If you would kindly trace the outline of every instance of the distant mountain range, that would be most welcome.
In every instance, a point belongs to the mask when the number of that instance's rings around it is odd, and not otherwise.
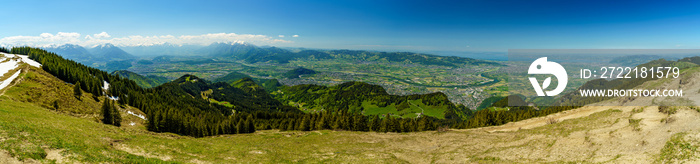
[[[138,46],[120,47],[125,51],[131,54],[138,56],[182,56],[197,55],[198,53],[197,51],[203,47],[198,45],[179,45],[168,43],[158,44],[146,46]]]
[[[83,47],[78,45],[70,44],[67,44],[55,47],[50,47],[44,48],[48,51],[54,52],[61,55],[65,58],[72,59],[79,62],[92,60],[94,56],[86,49]]]
[[[207,46],[185,45],[177,45],[168,43],[146,46],[118,47],[108,43],[103,45],[99,45],[89,49],[76,45],[67,44],[53,48],[47,48],[48,51],[54,52],[66,58],[89,64],[96,62],[125,61],[131,61],[139,56],[196,56],[219,57],[229,58],[237,60],[242,60],[249,63],[267,62],[278,63],[288,63],[289,61],[302,59],[307,60],[339,59],[352,60],[366,62],[395,62],[409,64],[415,64],[449,66],[452,67],[464,65],[478,65],[482,64],[493,65],[499,65],[493,62],[469,58],[450,56],[442,56],[427,54],[408,52],[384,52],[357,50],[322,50],[300,49],[287,49],[275,47],[263,47],[241,42],[229,43],[222,43],[213,43]]]
[[[77,61],[83,63],[89,63],[101,61],[104,62],[118,60],[125,60],[136,59],[136,57],[111,44],[108,43],[103,45],[99,45],[89,49],[87,49],[79,45],[67,44],[55,47],[50,47],[44,48],[48,51],[57,53],[65,58]]]
[[[370,62],[402,62],[408,64],[436,65],[453,67],[463,65],[478,65],[482,64],[493,65],[500,65],[494,62],[453,56],[442,56],[409,52],[382,52],[359,50],[292,50],[275,47],[259,47],[254,45],[243,43],[214,43],[199,50],[200,53],[216,57],[229,57],[234,59],[243,60],[250,63],[265,62],[287,63],[290,61],[300,59],[310,60],[331,59],[343,59]]]

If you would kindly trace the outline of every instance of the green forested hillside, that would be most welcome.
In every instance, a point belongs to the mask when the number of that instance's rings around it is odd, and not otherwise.
[[[232,83],[243,78],[251,78],[251,77],[245,74],[237,72],[232,72],[230,73],[225,75],[214,80],[213,82],[221,82]]]
[[[288,71],[281,76],[292,79],[297,78],[298,78],[302,75],[309,75],[316,74],[316,72],[314,70],[308,69],[301,67]]]
[[[248,78],[252,79],[255,83],[259,84],[265,91],[269,92],[273,92],[278,90],[282,85],[277,79],[269,79],[253,78],[245,74],[237,72],[232,72],[224,76],[218,78],[213,81],[214,82],[223,82],[227,83],[232,84],[237,81],[244,78]]]
[[[425,115],[438,118],[453,117],[447,115],[453,113],[447,111],[462,111],[449,101],[445,95],[441,93],[436,93],[420,95],[411,95],[405,96],[389,95],[381,86],[368,84],[363,82],[349,82],[330,87],[315,85],[300,85],[289,87],[284,87],[281,93],[276,93],[276,98],[288,104],[297,106],[309,112],[314,111],[326,110],[335,111],[348,111],[352,113],[391,115],[402,117],[416,117],[419,115]],[[459,115],[466,115],[462,112],[459,112]]]
[[[144,88],[150,88],[155,87],[164,83],[168,82],[169,80],[163,77],[156,76],[150,75],[152,76],[143,76],[136,73],[124,70],[119,70],[111,73],[113,75],[117,75],[120,77],[126,78],[131,80],[135,82],[140,86]]]
[[[204,98],[208,101],[213,102],[216,104],[224,104],[232,110],[238,112],[294,112],[299,110],[292,107],[283,105],[278,101],[274,99],[261,87],[248,77],[240,79],[229,84],[224,82],[211,83],[205,80],[192,75],[185,75],[160,87],[175,87],[180,88],[191,96],[197,98]],[[228,110],[223,114],[230,114]]]

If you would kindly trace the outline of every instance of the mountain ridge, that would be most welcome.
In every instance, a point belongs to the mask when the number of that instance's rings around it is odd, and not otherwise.
[[[105,61],[120,60],[122,60],[135,59],[136,57],[124,51],[120,48],[110,43],[105,43],[107,44],[98,45],[90,49],[89,48],[89,52],[98,58]]]

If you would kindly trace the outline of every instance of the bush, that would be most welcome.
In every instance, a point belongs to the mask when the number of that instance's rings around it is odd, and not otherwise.
[[[677,113],[678,109],[677,107],[667,106],[659,106],[659,112],[670,115]]]
[[[54,100],[53,103],[53,108],[56,110],[60,109],[59,108],[58,100]]]
[[[437,132],[440,133],[449,131],[449,129],[450,129],[448,125],[444,125],[446,126],[442,126],[437,129]]]
[[[629,119],[629,124],[633,129],[635,131],[639,131],[641,130],[640,125],[640,123],[642,119]]]
[[[673,117],[667,117],[669,118],[665,118],[661,119],[662,124],[663,123],[667,123],[665,124],[671,123],[675,121],[675,118]]]
[[[631,111],[634,113],[640,113],[644,111],[644,107],[640,107],[642,108],[636,108]]]

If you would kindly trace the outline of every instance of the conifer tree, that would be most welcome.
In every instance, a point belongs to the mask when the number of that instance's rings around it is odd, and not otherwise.
[[[379,131],[380,123],[380,119],[378,115],[375,115],[372,120],[370,124],[370,130],[373,131]]]
[[[295,123],[296,125],[295,119],[291,119],[288,123],[287,131],[288,130],[295,130]]]
[[[381,124],[379,128],[379,132],[383,132],[385,133],[389,131],[388,124],[389,124],[388,122],[389,118],[388,117],[383,119],[382,118]]]
[[[122,119],[120,114],[118,110],[114,105],[113,102],[110,106],[110,107],[112,114],[111,114],[113,118],[112,119],[113,123],[111,124],[119,127],[120,125],[121,127],[121,121]]]
[[[80,85],[81,85],[80,82],[76,82],[73,89],[74,93],[74,96],[78,99],[80,100],[80,98],[82,95],[82,90],[81,92]]]
[[[232,128],[228,130],[231,131],[228,133],[232,134],[236,134],[237,133],[238,125],[236,121],[235,123],[235,119],[231,119],[229,120],[230,124],[229,127]]]
[[[310,129],[310,120],[309,116],[305,116],[302,121],[300,125],[299,130],[304,131],[309,131]]]
[[[105,124],[112,124],[113,120],[112,119],[113,117],[111,116],[112,114],[110,107],[109,100],[105,100],[107,101],[103,101],[103,104],[101,108],[103,119],[102,117],[102,122]]]
[[[243,120],[241,118],[236,125],[237,133],[239,134],[246,133],[246,129],[244,124],[245,124]]]
[[[247,128],[247,132],[250,133],[254,133],[255,131],[255,127],[254,120],[252,116],[253,115],[248,115],[248,116],[246,120],[246,124],[248,125]]]
[[[108,100],[106,101],[104,101],[102,106],[101,109],[103,117],[102,121],[103,123],[117,126],[121,126],[121,116],[119,112],[114,106],[113,102]]]
[[[287,128],[288,124],[286,120],[283,120],[279,125],[278,129],[281,131],[287,131]]]
[[[367,122],[366,117],[362,115],[358,115],[356,118],[355,123],[356,131],[368,131]]]
[[[417,124],[418,124],[416,129],[419,131],[423,131],[427,130],[427,118],[425,117],[421,117],[418,122]]]
[[[325,129],[326,124],[325,120],[326,116],[325,115],[321,115],[319,119],[317,121],[316,128],[317,130],[321,130]]]
[[[341,121],[342,119],[338,117],[336,117],[336,119],[333,124],[332,127],[332,129],[337,130],[341,129],[342,127],[341,128],[342,121]]]

